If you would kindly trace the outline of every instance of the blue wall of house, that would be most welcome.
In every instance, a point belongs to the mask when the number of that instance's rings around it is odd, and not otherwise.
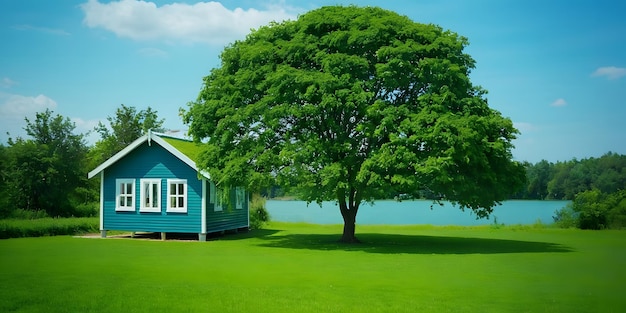
[[[153,142],[151,146],[146,143],[138,147],[123,158],[104,170],[104,230],[113,230],[163,232],[178,232],[201,233],[201,206],[202,182],[198,178],[196,171],[170,153],[159,145]],[[161,212],[156,213],[140,212],[140,178],[161,178]],[[172,178],[187,179],[187,213],[177,213],[167,212],[167,180]],[[115,211],[116,201],[116,179],[135,179],[135,212],[119,212]]]
[[[207,204],[207,211],[206,215],[207,231],[208,233],[241,228],[249,227],[248,220],[249,209],[248,196],[249,196],[247,192],[245,194],[245,200],[241,209],[236,209],[235,189],[231,187],[230,198],[230,204],[224,204],[221,211],[215,211],[215,199],[210,199],[210,184],[206,183],[206,194],[208,199]]]

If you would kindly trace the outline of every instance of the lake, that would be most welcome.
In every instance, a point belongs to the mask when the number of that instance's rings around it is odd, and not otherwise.
[[[492,224],[496,216],[498,223],[509,224],[532,224],[539,220],[545,224],[553,223],[554,212],[566,206],[571,201],[510,200],[495,208],[489,219],[476,219],[476,215],[469,210],[462,211],[448,202],[443,202],[443,207],[428,200],[397,201],[393,200],[380,200],[371,205],[367,203],[361,204],[357,217],[357,224],[393,224],[397,225],[416,224],[447,225],[460,225],[464,226]],[[307,204],[303,201],[267,200],[266,207],[273,221],[292,222],[302,222],[318,224],[344,224],[337,204],[333,202],[324,202],[321,206],[315,203]]]

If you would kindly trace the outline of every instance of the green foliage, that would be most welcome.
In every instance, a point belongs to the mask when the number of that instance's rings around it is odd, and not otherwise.
[[[265,206],[266,203],[266,199],[256,192],[252,197],[250,204],[249,213],[250,225],[250,229],[261,229],[266,223],[270,221],[270,216]]]
[[[9,218],[13,219],[17,219],[28,220],[45,218],[49,217],[47,213],[46,212],[41,210],[35,211],[28,210],[22,209],[16,209],[11,211]]]
[[[10,210],[19,209],[34,211],[45,211],[48,216],[71,216],[74,207],[84,200],[76,190],[87,185],[85,159],[87,148],[82,134],[74,134],[75,124],[68,119],[58,115],[54,116],[52,111],[47,110],[37,114],[34,121],[27,120],[25,129],[30,138],[9,139],[9,148],[3,148],[2,155],[4,167],[2,171],[3,203],[3,216],[10,215]]]
[[[577,194],[571,204],[567,207],[557,212],[555,219],[556,224],[563,227],[571,227],[573,224],[582,229],[598,229],[611,228],[618,229],[626,227],[626,190],[621,190],[610,194],[604,193],[598,189],[592,189]]]
[[[92,149],[90,156],[92,168],[98,165],[118,152],[130,144],[149,130],[156,131],[163,131],[163,127],[164,119],[158,119],[158,112],[149,107],[144,110],[138,111],[135,107],[122,104],[120,108],[116,109],[115,116],[111,116],[107,117],[109,127],[100,122],[95,129],[100,135],[101,138]]]
[[[598,158],[590,158],[579,160],[575,159],[564,162],[551,163],[544,160],[535,164],[525,163],[527,178],[526,188],[521,192],[516,194],[514,198],[533,199],[547,199],[572,200],[578,193],[596,188],[604,193],[612,193],[618,190],[626,188],[626,155],[609,152]]]
[[[285,187],[295,186],[300,199],[310,201],[337,200],[345,222],[344,237],[346,241],[354,241],[354,222],[361,202],[383,198],[388,194],[416,193],[423,189],[473,210],[481,217],[487,216],[498,202],[505,199],[524,184],[524,167],[511,160],[512,141],[517,133],[511,121],[489,107],[485,98],[486,91],[470,82],[468,75],[476,62],[463,51],[468,39],[437,26],[416,23],[404,16],[378,8],[344,7],[331,6],[314,10],[300,16],[298,20],[272,24],[262,27],[224,49],[221,55],[221,65],[204,78],[204,85],[197,100],[182,114],[185,122],[190,124],[190,134],[198,141],[206,140],[205,149],[198,163],[220,184],[258,189],[274,184]]]
[[[556,226],[562,228],[572,228],[578,226],[578,214],[573,210],[571,205],[568,205],[556,211],[555,212],[555,216],[552,217]]]
[[[91,232],[97,232],[99,228],[99,218],[40,218],[38,219],[8,219],[0,220],[0,239],[27,237],[56,236],[57,235],[72,235]]]
[[[10,160],[8,149],[7,147],[0,143],[0,218],[8,217],[11,213],[12,207],[10,203],[9,192],[9,185],[10,178],[12,171],[9,166]]]
[[[572,203],[572,210],[578,214],[578,227],[582,229],[602,229],[607,227],[607,214],[609,210],[608,203],[606,203],[606,195],[596,188],[592,190],[588,190],[577,194]]]

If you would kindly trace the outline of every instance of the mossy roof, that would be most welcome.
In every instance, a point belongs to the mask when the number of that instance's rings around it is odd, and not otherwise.
[[[187,140],[169,137],[161,136],[162,139],[168,143],[195,162],[197,163],[200,154],[202,150],[201,145],[195,142]]]

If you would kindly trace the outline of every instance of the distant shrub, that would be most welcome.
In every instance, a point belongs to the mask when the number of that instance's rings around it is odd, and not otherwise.
[[[16,209],[10,212],[9,218],[18,219],[37,219],[49,217],[47,213],[43,210],[34,211],[30,210],[18,209]]]
[[[253,194],[250,204],[250,212],[249,210],[250,218],[250,229],[261,229],[266,223],[270,221],[270,217],[269,213],[265,207],[266,202],[265,198],[258,194]]]
[[[94,217],[98,216],[99,212],[99,204],[97,203],[81,203],[83,204],[78,204],[73,207],[71,215],[75,217]]]
[[[573,228],[578,227],[578,214],[573,211],[571,204],[568,205],[556,211],[553,217],[554,222],[557,227],[564,228]]]
[[[609,228],[616,229],[626,228],[626,190],[622,190],[608,195],[608,201],[610,206],[609,210],[607,214],[607,219]]]
[[[40,219],[10,219],[0,220],[0,239],[27,237],[54,236],[57,235],[72,235],[91,232],[97,232],[99,228],[99,218],[42,218]]]
[[[619,229],[626,227],[626,190],[623,190],[608,194],[596,189],[579,192],[574,198],[571,204],[560,210],[556,211],[556,215],[553,217],[557,226],[566,228],[571,227],[577,227],[583,229],[604,229],[606,228]]]
[[[607,196],[598,189],[594,189],[581,192],[576,195],[572,203],[572,207],[574,212],[578,213],[578,227],[582,229],[603,229],[607,227],[607,218],[609,207],[606,200]]]

